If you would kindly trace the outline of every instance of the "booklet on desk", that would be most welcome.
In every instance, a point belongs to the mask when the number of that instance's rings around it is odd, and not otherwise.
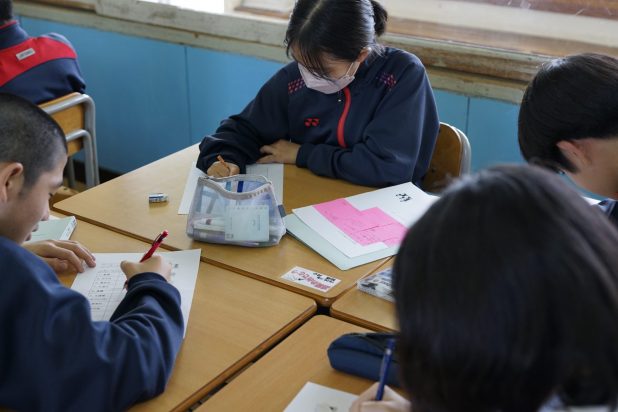
[[[31,234],[31,238],[26,243],[48,240],[69,240],[76,226],[77,222],[75,216],[71,216],[62,218],[57,218],[53,216],[50,216],[49,220],[39,222],[37,229]]]
[[[288,232],[343,270],[396,254],[400,243],[409,227],[418,219],[438,197],[429,195],[410,183],[398,185],[358,195],[293,210],[293,214],[288,215],[284,219]]]

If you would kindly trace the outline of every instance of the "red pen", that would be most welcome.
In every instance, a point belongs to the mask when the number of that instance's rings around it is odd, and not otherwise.
[[[150,249],[144,254],[139,263],[143,262],[151,257],[159,246],[163,243],[163,241],[168,235],[169,234],[167,230],[165,230],[160,234],[159,234],[155,240],[153,242]]]

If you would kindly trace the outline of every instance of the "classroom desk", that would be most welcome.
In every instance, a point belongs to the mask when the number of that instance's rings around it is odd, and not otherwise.
[[[240,370],[275,344],[285,336],[312,316],[317,307],[313,300],[206,263],[201,262],[186,335],[167,389],[163,394],[152,400],[135,406],[132,410],[157,411],[175,411],[186,410],[232,375]],[[93,252],[144,252],[149,245],[138,240],[120,235],[100,227],[79,221],[71,239],[76,240],[87,246]],[[63,284],[70,286],[75,276],[60,276]]]
[[[398,326],[396,316],[394,303],[371,295],[367,293],[359,291],[355,286],[334,302],[330,309],[331,316],[372,330],[383,332],[393,332],[398,331]],[[392,258],[386,264],[375,271],[376,272],[383,270],[389,267],[394,263]]]
[[[345,271],[341,271],[324,258],[289,235],[285,235],[278,246],[263,248],[248,248],[195,242],[185,234],[187,216],[177,214],[190,166],[197,159],[198,150],[197,144],[127,174],[55,204],[53,208],[64,213],[75,215],[81,219],[130,236],[149,242],[164,229],[171,231],[164,244],[169,248],[179,250],[202,248],[202,261],[207,262],[313,298],[322,306],[328,306],[340,295],[354,285],[355,281],[368,274],[383,263],[384,259]],[[284,205],[289,212],[294,208],[361,193],[372,189],[333,179],[319,177],[307,170],[286,164],[284,175]],[[340,283],[327,292],[318,291],[280,278],[296,265],[340,279]],[[148,204],[147,195],[154,192],[166,192],[169,196],[169,203]]]
[[[362,378],[336,371],[329,366],[326,350],[332,341],[343,334],[354,332],[367,332],[366,329],[325,316],[315,316],[263,357],[224,387],[198,408],[196,412],[223,411],[243,412],[248,411],[282,411],[291,402],[307,381],[351,393],[359,394],[369,387],[373,382]]]

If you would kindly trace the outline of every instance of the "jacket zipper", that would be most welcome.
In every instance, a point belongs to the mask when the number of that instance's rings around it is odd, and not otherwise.
[[[345,98],[345,102],[343,111],[338,123],[337,132],[337,136],[338,142],[340,147],[346,148],[346,145],[344,137],[344,128],[346,119],[348,115],[351,102],[351,94],[349,88],[345,87],[343,91]]]

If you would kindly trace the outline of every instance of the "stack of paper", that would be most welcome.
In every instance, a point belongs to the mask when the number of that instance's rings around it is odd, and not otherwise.
[[[362,194],[293,210],[293,214],[289,215],[284,218],[288,232],[315,250],[338,267],[344,270],[396,254],[400,244],[407,230],[427,209],[438,197],[429,195],[410,183],[398,185]]]

